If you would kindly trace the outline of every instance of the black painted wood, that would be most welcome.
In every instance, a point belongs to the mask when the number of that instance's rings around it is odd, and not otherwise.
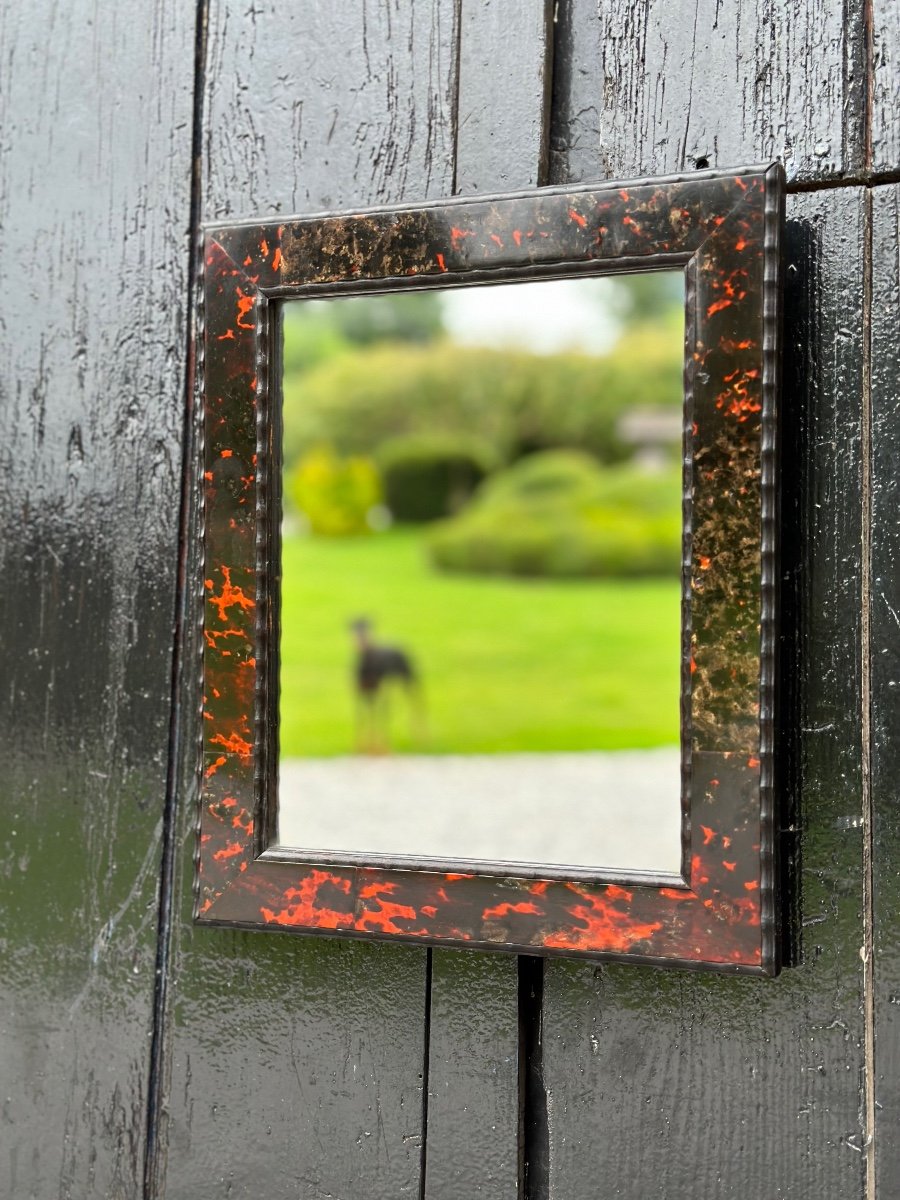
[[[204,101],[204,219],[312,212],[444,196],[452,191],[455,124],[457,25],[455,4],[424,5],[405,0],[349,6],[323,3],[242,5],[230,0],[210,0],[208,57]]]
[[[6,728],[0,856],[0,1196],[141,1197],[153,1003],[160,844],[168,753],[184,391],[195,6],[70,6],[39,0],[0,13],[0,255],[7,284],[0,326],[0,449],[2,718]],[[792,535],[785,594],[793,613],[785,682],[802,733],[786,766],[799,807],[800,965],[772,983],[555,962],[547,966],[543,1031],[528,1003],[518,1053],[532,1197],[725,1195],[754,1200],[860,1197],[864,1181],[861,757],[861,316],[862,193],[841,188],[792,200],[793,279],[786,524]],[[425,952],[194,929],[189,925],[192,713],[182,711],[176,945],[171,967],[158,1164],[148,1198],[418,1196],[421,1188],[424,1068],[432,1057],[427,1188],[456,1197],[495,1178],[507,1187],[514,1073],[506,1057],[516,1013],[511,975],[476,954],[436,963],[430,1036]],[[897,5],[872,0],[872,75],[865,77],[865,0],[745,0],[704,10],[683,0],[558,0],[552,174],[556,181],[677,169],[705,156],[717,166],[782,154],[795,181],[836,181],[863,168],[898,171]],[[304,210],[449,194],[453,187],[460,4],[303,5],[211,2],[202,135],[206,216]],[[878,1196],[897,1192],[898,840],[894,695],[897,647],[897,197],[893,187],[873,191],[872,695]],[[512,46],[504,40],[490,60],[500,88]],[[869,164],[862,111],[867,87],[872,95]],[[472,1162],[460,1164],[474,1127]]]
[[[7,734],[0,791],[0,1195],[11,1197],[140,1197],[153,1011],[161,822],[165,802],[185,365],[193,40],[192,7],[127,2],[89,22],[84,7],[37,0],[0,12],[0,251],[4,280],[0,335],[2,439],[0,477],[0,719]]]
[[[871,142],[871,169],[876,172],[895,173],[900,170],[900,6],[893,0],[873,0],[871,7],[872,49],[871,83],[872,91]]]
[[[722,979],[618,966],[594,969],[551,960],[545,968],[544,1079],[549,1117],[550,1195],[572,1200],[595,1197],[600,1179],[606,1195],[632,1198],[699,1196],[844,1200],[863,1195],[864,1033],[862,963],[862,732],[861,723],[862,483],[861,436],[864,204],[861,188],[788,197],[788,284],[784,399],[785,667],[793,700],[782,727],[799,729],[799,743],[792,746],[788,783],[800,792],[798,902],[802,923],[802,963],[772,981]]]
[[[900,303],[900,188],[895,185],[873,189],[871,376],[872,431],[871,658],[872,767],[875,985],[876,1018],[875,1059],[876,1097],[878,1104],[876,1153],[877,1183],[883,1198],[895,1194],[900,1173],[900,928],[897,917],[900,900],[900,808],[897,785],[900,768],[900,579],[900,375],[896,350]]]
[[[538,186],[546,176],[550,88],[552,77],[553,0],[532,0],[525,6],[517,0],[461,0],[455,190],[460,193],[495,192]]]
[[[551,142],[551,181],[623,178],[690,169],[701,162],[720,168],[781,158],[789,182],[836,178],[863,168],[866,64],[864,0],[733,0],[729,3],[702,4],[689,0],[559,0]]]
[[[195,639],[185,646],[183,706],[186,717],[182,788],[180,885],[172,969],[175,982],[168,1063],[165,1193],[172,1197],[332,1197],[388,1200],[420,1194],[426,1051],[427,951],[191,927],[191,881],[196,780],[192,776],[197,721],[193,712]],[[272,5],[247,14],[246,6],[223,0],[210,8],[204,110],[203,216],[263,214],[385,202],[448,193],[451,187],[455,26],[446,9],[403,2],[362,8]]]
[[[510,955],[480,954],[446,950],[433,952],[430,1035],[428,1128],[425,1196],[430,1200],[453,1200],[461,1196],[500,1200],[518,1197],[519,1069],[519,1042],[516,958]]]

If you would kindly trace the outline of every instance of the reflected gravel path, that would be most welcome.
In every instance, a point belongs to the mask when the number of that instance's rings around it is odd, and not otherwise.
[[[280,844],[315,849],[612,867],[636,871],[677,872],[680,868],[680,761],[677,747],[645,751],[437,756],[357,757],[283,760],[280,771]]]

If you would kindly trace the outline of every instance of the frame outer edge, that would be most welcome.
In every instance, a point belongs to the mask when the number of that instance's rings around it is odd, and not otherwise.
[[[471,950],[508,955],[532,955],[542,958],[564,959],[595,964],[613,962],[667,969],[671,968],[732,976],[772,977],[773,972],[764,965],[733,961],[610,950],[591,950],[551,947],[535,947],[516,942],[496,942],[480,939],[463,942],[438,937],[388,933],[372,930],[361,931],[353,928],[326,929],[314,926],[297,928],[280,925],[267,926],[246,920],[202,915],[196,923],[207,927],[225,929],[239,929],[246,932],[322,939],[362,941],[438,949]]]
[[[780,164],[773,164],[765,173],[764,244],[763,259],[763,412],[761,446],[761,482],[762,526],[761,530],[760,733],[760,908],[762,968],[775,976],[780,968],[780,927],[777,917],[777,840],[775,836],[775,784],[774,771],[775,693],[779,607],[778,602],[779,550],[778,540],[779,494],[778,481],[781,321],[782,234],[784,211],[784,173]]]
[[[540,189],[566,195],[648,184],[654,186],[719,177],[762,177],[764,183],[762,311],[763,416],[760,445],[761,515],[760,542],[760,690],[759,727],[761,767],[759,787],[760,965],[594,950],[562,949],[543,946],[537,951],[541,955],[625,961],[745,974],[776,974],[779,968],[774,823],[774,702],[777,625],[777,417],[780,334],[781,221],[783,216],[783,170],[777,165],[726,171],[701,172],[618,183],[608,180],[555,189]],[[269,462],[268,432],[264,401],[270,398],[268,346],[261,325],[272,318],[268,289],[256,289],[257,332],[255,336],[257,461],[256,527],[255,552],[258,582],[263,582],[262,597],[269,592],[264,582],[271,569],[267,553],[265,497],[270,494],[264,478]],[[205,449],[206,315],[205,309],[206,255],[201,243],[197,334],[198,440],[197,444],[199,564],[198,579],[200,686],[201,709],[203,704],[205,595],[203,586],[207,519],[204,490]],[[254,779],[256,827],[253,840],[259,848],[259,818],[263,813],[271,745],[263,727],[271,683],[268,674],[257,672],[254,719],[256,744]],[[195,919],[204,924],[260,929],[259,925],[232,919],[223,920],[198,912],[202,883],[199,872],[203,807],[203,727],[201,718],[198,740],[199,778],[195,856]],[[445,939],[340,929],[329,935],[445,945]],[[269,602],[260,605],[257,592],[256,639],[271,651]],[[380,212],[442,207],[489,200],[482,195],[464,199],[364,210]],[[257,220],[204,226],[201,235],[214,236],[215,230],[258,226]],[[521,951],[519,944],[474,941],[466,944],[496,950]],[[328,936],[325,930],[308,927],[295,929],[298,934]],[[304,223],[317,219],[313,214],[297,219]],[[504,198],[512,199],[520,193],[508,193]],[[532,189],[520,194],[532,197]]]
[[[751,176],[766,176],[773,166],[770,161],[742,167],[717,167],[704,170],[686,171],[657,176],[641,176],[622,180],[605,178],[551,186],[524,188],[506,192],[474,193],[421,201],[351,208],[338,213],[328,210],[299,214],[272,213],[267,216],[255,216],[225,221],[217,220],[201,224],[201,233],[208,234],[242,228],[254,228],[266,225],[288,225],[296,223],[313,223],[336,216],[355,217],[387,213],[404,213],[412,211],[423,211],[503,200],[527,199],[536,196],[560,196],[652,186],[663,186],[723,178],[745,178]]]
[[[197,306],[194,397],[195,401],[195,423],[194,427],[195,465],[194,489],[197,499],[196,546],[197,576],[195,582],[195,662],[197,689],[197,729],[195,737],[195,761],[193,774],[196,788],[193,831],[193,919],[200,921],[201,885],[201,838],[203,803],[203,715],[205,704],[205,657],[204,634],[205,621],[206,511],[205,493],[206,419],[206,237],[202,228],[198,233],[194,251],[197,257]]]

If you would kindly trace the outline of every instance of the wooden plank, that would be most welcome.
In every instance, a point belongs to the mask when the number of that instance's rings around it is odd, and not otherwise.
[[[429,1040],[429,1080],[425,1200],[455,1200],[460,1196],[483,1196],[496,1200],[520,1196],[520,1171],[520,1079],[524,1085],[520,1047],[519,972],[516,957],[435,950],[433,955]],[[544,173],[550,74],[550,5],[544,1],[524,6],[512,0],[461,0],[458,111],[454,188],[462,193],[510,190],[539,183]]]
[[[431,1200],[453,1200],[461,1195],[496,1200],[517,1196],[519,1096],[518,988],[515,956],[449,951],[434,951],[431,998],[426,1196]]]
[[[595,968],[554,961],[546,965],[544,1018],[544,1083],[549,1125],[550,1195],[578,1199],[598,1194],[640,1199],[689,1195],[841,1200],[864,1195],[863,1114],[862,845],[861,611],[863,290],[864,202],[862,188],[789,196],[784,423],[784,695],[780,729],[798,731],[797,743],[785,747],[782,790],[789,810],[799,797],[799,815],[784,813],[800,827],[799,864],[792,854],[793,899],[803,923],[801,965],[787,968],[775,981],[708,976],[621,966]]]
[[[0,324],[0,409],[2,413],[0,643],[0,711],[5,730],[0,855],[0,1072],[3,1083],[1,1192],[11,1197],[141,1196],[156,958],[157,892],[171,697],[171,663],[185,374],[185,325],[194,29],[192,7],[127,1],[110,14],[46,0],[2,9],[0,223],[6,302]]]
[[[456,27],[454,5],[414,6],[412,0],[394,0],[382,5],[276,4],[247,10],[231,0],[212,0],[209,21],[209,47],[205,105],[204,219],[320,211],[445,196],[453,187]]]
[[[900,770],[900,582],[897,567],[900,555],[900,379],[896,351],[897,326],[900,319],[900,187],[893,185],[873,189],[871,376],[872,431],[871,552],[872,589],[870,634],[872,747],[871,782],[873,813],[873,877],[875,988],[876,1177],[880,1195],[889,1196],[900,1176],[900,929],[896,918],[900,904],[900,810],[897,803],[897,781]]]
[[[403,947],[193,928],[190,922],[193,812],[187,803],[182,814],[181,884],[173,977],[176,982],[167,1070],[168,1134],[167,1196],[304,1197],[391,1199],[420,1196],[426,1039],[427,951]],[[210,9],[204,129],[205,216],[237,216],[382,203],[448,193],[451,187],[455,27],[444,6],[414,5],[408,0],[375,6],[289,5],[253,6],[218,0]],[[197,731],[185,730],[184,796],[197,795],[190,752]],[[183,711],[196,711],[190,646],[183,685]]]
[[[567,0],[559,5],[555,58],[554,108],[551,127],[551,177],[554,182],[610,177],[624,178],[689,170],[703,162],[715,168],[782,159],[789,181],[836,178],[862,169],[864,164],[865,72],[864,0],[835,4],[817,0],[734,0],[729,4],[702,5],[690,0]]]
[[[550,89],[552,74],[552,27],[553,0],[533,0],[524,6],[519,0],[461,0],[459,59],[459,90],[456,147],[456,192],[494,192],[536,186],[545,181]]]
[[[872,29],[873,59],[871,68],[872,78],[872,98],[871,169],[876,173],[900,171],[900,7],[895,0],[872,0]]]

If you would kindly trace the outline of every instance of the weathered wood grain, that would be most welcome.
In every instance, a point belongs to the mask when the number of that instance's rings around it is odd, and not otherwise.
[[[624,178],[689,170],[703,162],[715,168],[782,159],[789,182],[840,177],[864,167],[865,53],[864,0],[836,4],[825,0],[745,0],[703,4],[687,0],[559,0],[551,132],[551,181]]]
[[[318,3],[241,6],[229,0],[213,0],[210,6],[204,121],[204,219],[312,212],[443,196],[452,191],[456,69],[456,4],[423,5],[401,0],[347,6]]]
[[[876,1133],[876,1178],[880,1196],[890,1197],[900,1178],[900,928],[897,917],[900,906],[900,811],[897,800],[897,781],[900,770],[900,615],[900,518],[900,375],[896,349],[900,304],[900,187],[893,185],[873,189],[871,377],[872,430],[871,495],[872,522],[871,543],[872,596],[870,633],[872,745],[871,782],[873,810],[873,882],[876,1009],[875,1065]]]
[[[546,175],[550,85],[552,78],[552,26],[553,0],[533,0],[525,6],[517,0],[461,0],[455,190],[462,193],[502,191],[540,185]]]
[[[900,7],[895,0],[872,0],[872,66],[871,169],[877,173],[888,172],[893,173],[900,170]]]
[[[389,1200],[420,1195],[427,995],[426,951],[393,946],[196,929],[190,926],[195,727],[184,735],[181,885],[172,974],[175,989],[169,1047],[166,1194],[173,1197],[332,1197]],[[204,121],[204,216],[208,218],[375,204],[447,193],[451,188],[455,29],[452,10],[397,1],[377,6],[286,5],[246,6],[223,0],[210,9]],[[197,710],[191,646],[185,654],[184,712]]]
[[[0,12],[0,251],[5,283],[0,328],[0,523],[0,712],[5,738],[0,833],[0,1194],[11,1197],[139,1197],[142,1181],[155,967],[160,830],[165,800],[185,372],[185,324],[194,28],[191,7],[124,2],[113,14],[104,5],[39,1]]]
[[[516,957],[445,950],[433,952],[429,1066],[429,1093],[425,1195],[428,1200],[454,1200],[458,1197],[483,1197],[487,1200],[514,1200],[518,1196],[519,1044]]]
[[[166,1196],[198,1199],[223,1196],[391,1198],[419,1196],[425,1005],[424,952],[332,940],[312,942],[288,935],[246,934],[224,930],[183,930],[180,939],[174,1024]]]
[[[861,428],[864,202],[861,188],[789,197],[787,246],[788,282],[784,403],[784,581],[787,695],[778,727],[798,731],[788,748],[786,782],[799,798],[799,868],[791,872],[803,925],[801,962],[773,981],[731,979],[619,966],[594,969],[551,960],[545,975],[544,1076],[549,1116],[550,1196],[578,1200],[604,1195],[637,1198],[699,1196],[844,1200],[863,1195],[863,1082],[861,713],[862,495]]]

